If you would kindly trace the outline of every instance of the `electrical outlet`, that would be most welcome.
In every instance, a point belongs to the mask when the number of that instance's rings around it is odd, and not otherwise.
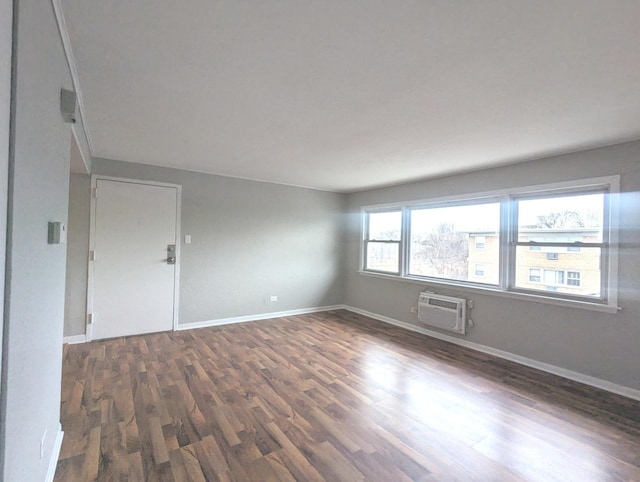
[[[276,295],[272,295],[269,297],[269,301],[272,302],[277,302],[278,300],[278,296]]]
[[[413,306],[410,308],[410,312],[412,313],[416,313],[417,315],[418,311],[418,310],[417,306]]]

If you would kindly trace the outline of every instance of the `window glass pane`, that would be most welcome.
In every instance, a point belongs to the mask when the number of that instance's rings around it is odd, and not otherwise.
[[[580,286],[580,272],[576,272],[568,271],[567,274],[567,285],[574,286]]]
[[[529,250],[527,246],[518,246],[516,250],[516,278],[515,282],[516,288],[544,291],[552,291],[580,296],[600,298],[601,276],[600,264],[601,248],[583,248],[577,253],[558,253],[558,259],[550,260],[546,258],[546,253]]]
[[[368,240],[390,240],[399,241],[401,238],[401,230],[402,216],[400,210],[391,212],[369,213],[369,225]]]
[[[499,202],[471,205],[433,208],[417,208],[412,210],[410,218],[411,223],[409,265],[409,274],[464,281],[476,281],[484,283],[498,284],[499,270],[499,241],[500,209]],[[484,265],[484,274],[479,276],[473,268],[477,264]],[[476,236],[484,238],[481,249],[476,247]]]
[[[544,283],[548,285],[552,285],[556,284],[556,270],[549,270],[545,269],[544,272]]]
[[[366,269],[394,273],[399,273],[399,243],[389,243],[367,242],[366,265]]]
[[[523,242],[534,241],[543,243],[544,242],[569,243],[573,242],[596,243],[602,242],[604,202],[604,194],[599,192],[594,194],[531,199],[518,201],[518,241]],[[553,252],[561,252],[555,248]]]
[[[533,269],[529,269],[529,281],[532,282],[541,282],[540,271],[539,269],[535,269],[531,268]]]

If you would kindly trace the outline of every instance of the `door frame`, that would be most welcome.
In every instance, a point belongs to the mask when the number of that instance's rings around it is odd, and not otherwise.
[[[176,188],[176,228],[175,232],[176,240],[176,260],[174,272],[174,294],[173,319],[172,330],[176,331],[178,326],[179,316],[179,291],[181,255],[181,220],[182,186],[178,184],[167,183],[145,180],[125,178],[93,174],[91,178],[90,213],[88,269],[87,274],[87,296],[85,325],[86,327],[86,341],[91,341],[93,325],[89,318],[93,312],[94,278],[94,262],[91,255],[95,250],[96,212],[96,192],[97,184],[99,180],[111,181],[152,186],[172,188]]]

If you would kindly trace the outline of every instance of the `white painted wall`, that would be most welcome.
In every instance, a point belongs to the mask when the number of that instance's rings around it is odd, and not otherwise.
[[[13,115],[15,134],[12,139],[13,151],[10,161],[10,178],[8,219],[7,282],[4,365],[0,451],[2,459],[0,479],[7,481],[41,481],[45,479],[51,462],[55,465],[55,450],[59,429],[60,389],[66,257],[66,246],[47,244],[47,222],[53,221],[67,222],[70,142],[71,128],[62,121],[59,104],[60,88],[72,89],[71,82],[51,2],[38,0],[21,0],[15,3],[18,10],[15,108]],[[44,444],[42,457],[40,451],[43,438]]]
[[[472,298],[476,304],[471,314],[477,326],[471,328],[466,340],[630,388],[640,389],[640,266],[640,141],[510,166],[358,193],[348,195],[349,228],[344,274],[345,304],[407,323],[416,322],[416,316],[409,309],[416,304],[419,292],[428,288],[438,293]],[[519,300],[449,289],[436,285],[421,285],[393,280],[381,279],[359,274],[360,206],[425,199],[567,180],[621,174],[622,205],[620,238],[619,301],[622,311],[617,314],[609,314]]]
[[[335,305],[342,302],[341,264],[342,242],[342,226],[345,196],[340,194],[123,162],[93,159],[93,173],[120,177],[182,184],[182,233],[191,235],[193,243],[181,246],[179,325],[236,317]],[[89,191],[84,188],[75,189],[78,180],[72,178],[71,237],[82,236],[79,217],[84,217],[84,211],[75,203],[89,204]],[[65,337],[84,333],[84,322],[79,322],[79,316],[74,315],[66,321]],[[74,265],[68,276],[74,283],[82,277],[86,284],[86,270]],[[270,304],[264,300],[271,295],[278,295],[278,301]],[[77,306],[68,308],[67,312],[80,313]],[[83,288],[78,284],[75,297]]]

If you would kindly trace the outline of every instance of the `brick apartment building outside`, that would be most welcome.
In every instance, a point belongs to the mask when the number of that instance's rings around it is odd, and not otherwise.
[[[581,296],[600,296],[600,248],[564,247],[519,246],[517,250],[516,284],[518,288],[566,293]],[[469,232],[468,281],[497,284],[499,275],[498,270],[499,237],[497,232]],[[537,228],[520,230],[520,241],[557,242],[600,242],[600,230],[596,228]]]

